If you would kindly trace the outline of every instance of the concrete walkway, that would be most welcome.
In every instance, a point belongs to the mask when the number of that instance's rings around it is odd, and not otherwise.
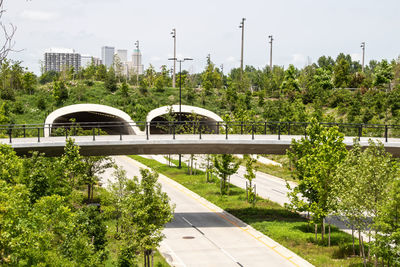
[[[158,249],[172,266],[214,266],[218,267],[229,266],[313,266],[297,255],[228,213],[164,175],[160,175],[159,180],[163,189],[169,196],[176,207],[173,221],[166,225],[164,232],[166,237]],[[139,168],[148,168],[128,157],[119,156],[113,157],[116,163],[127,171],[128,177],[139,176]],[[102,178],[107,180],[111,173],[105,173]]]

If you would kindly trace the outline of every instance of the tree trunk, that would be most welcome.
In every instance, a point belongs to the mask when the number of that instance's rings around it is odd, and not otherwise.
[[[328,232],[329,230],[328,235],[328,245],[330,248],[331,244],[331,225],[329,222],[328,227]]]
[[[321,228],[322,226],[321,233],[321,238],[323,243],[324,241],[325,227],[325,218],[322,219],[322,223]]]
[[[318,241],[317,236],[318,230],[318,226],[319,225],[315,224],[315,243],[319,242]]]
[[[352,239],[353,243],[352,241],[353,255],[357,254],[355,252],[355,244],[354,229],[354,225],[352,225]]]
[[[359,244],[360,254],[359,252],[360,257],[362,257],[362,253],[361,248],[362,244],[361,243],[361,231],[362,230],[358,229],[359,237]]]
[[[94,190],[94,186],[92,183],[91,188],[91,203],[93,200],[93,194]]]
[[[364,267],[368,266],[367,265],[366,261],[366,257],[364,247],[363,237],[361,235],[361,248],[363,257],[363,261]]]
[[[88,202],[90,202],[90,197],[91,195],[90,190],[91,188],[89,183],[87,186],[87,191],[88,195],[87,199],[88,197]]]

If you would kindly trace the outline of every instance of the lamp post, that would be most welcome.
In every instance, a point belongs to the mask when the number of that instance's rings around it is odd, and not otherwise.
[[[270,68],[270,71],[272,71],[272,52],[273,40],[274,40],[272,35],[269,35],[268,38],[269,38],[270,48],[270,60],[269,64]]]
[[[138,39],[135,43],[136,49],[137,49],[136,54],[136,66],[137,64],[136,68],[137,84],[138,87],[139,85],[139,41]]]
[[[172,37],[174,40],[174,54],[173,58],[174,58],[173,70],[173,74],[172,87],[175,88],[176,78],[176,74],[175,76],[176,70],[176,30],[174,27],[171,32]]]
[[[191,58],[186,58],[179,60],[178,59],[174,57],[175,58],[170,58],[167,60],[174,60],[175,63],[177,61],[179,64],[179,113],[178,118],[179,122],[177,123],[181,123],[181,97],[182,79],[181,72],[182,72],[181,68],[182,62],[188,61],[190,60],[194,60]],[[179,154],[179,163],[178,168],[181,168],[181,154]]]
[[[240,75],[241,82],[243,79],[243,60],[244,44],[244,23],[246,19],[244,18],[242,18],[242,20],[240,24],[239,28],[241,28],[241,33],[242,31],[241,38],[241,67],[240,65],[241,73],[240,71],[241,77]]]
[[[364,67],[365,53],[365,42],[362,42],[360,47],[362,48],[362,72],[364,72]]]

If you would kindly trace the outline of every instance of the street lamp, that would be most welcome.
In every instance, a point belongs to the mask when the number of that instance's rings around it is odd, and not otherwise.
[[[137,49],[136,54],[136,63],[137,67],[136,65],[137,86],[139,85],[139,41],[138,39],[135,43],[136,49]]]
[[[181,72],[182,72],[181,68],[182,62],[193,60],[192,58],[186,58],[179,60],[175,57],[174,58],[170,58],[167,60],[174,60],[175,63],[177,61],[179,64],[179,113],[178,118],[179,122],[178,122],[180,125],[181,121],[181,91],[182,83]],[[179,154],[179,164],[178,168],[181,168],[181,154]]]
[[[175,74],[176,72],[176,30],[174,27],[171,32],[172,37],[174,40],[174,59],[173,72],[173,76],[172,87],[175,88],[175,84],[176,78]]]
[[[240,78],[242,82],[243,78],[243,59],[244,43],[244,23],[246,19],[244,18],[242,18],[242,20],[239,26],[240,29],[241,27],[241,34],[242,32],[241,37],[241,62],[240,60],[241,64],[240,69],[241,69],[241,73],[239,74],[241,74]]]
[[[364,72],[364,67],[365,53],[365,42],[362,42],[360,47],[362,48],[362,72]]]
[[[272,52],[273,40],[274,40],[272,35],[269,35],[268,38],[269,38],[270,48],[270,64],[269,62],[270,67],[270,71],[272,71]]]

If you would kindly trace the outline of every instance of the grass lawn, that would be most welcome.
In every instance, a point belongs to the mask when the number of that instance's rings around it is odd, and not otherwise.
[[[107,235],[108,243],[107,247],[109,252],[109,257],[107,261],[105,262],[105,266],[108,267],[117,266],[118,254],[118,241],[114,238],[116,231],[116,225],[115,220],[111,220],[107,221]],[[157,250],[154,256],[154,266],[157,267],[168,267],[170,266],[161,255]],[[141,254],[138,258],[138,266],[143,266],[143,264],[144,260],[142,255]]]
[[[263,199],[259,198],[254,207],[246,202],[245,197],[245,190],[231,185],[229,196],[221,196],[219,190],[219,182],[215,181],[211,183],[207,183],[204,173],[199,170],[197,175],[190,176],[186,172],[186,168],[179,169],[175,167],[169,167],[151,159],[143,158],[139,156],[130,156],[134,159],[148,166],[174,180],[242,220],[261,232],[267,235],[284,246],[290,249],[316,266],[362,266],[362,260],[358,257],[351,257],[351,236],[333,227],[331,231],[332,232],[331,241],[332,246],[328,247],[322,244],[321,240],[316,244],[314,240],[314,231],[312,226],[309,227],[307,221],[296,213],[290,212],[276,203]]]

